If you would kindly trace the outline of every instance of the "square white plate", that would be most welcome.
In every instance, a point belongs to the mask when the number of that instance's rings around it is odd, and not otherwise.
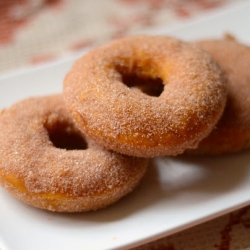
[[[193,158],[178,157],[172,158],[164,157],[153,160],[145,177],[139,187],[131,194],[112,206],[96,212],[77,214],[60,214],[44,211],[30,207],[16,200],[0,187],[0,195],[1,204],[0,215],[0,250],[66,250],[128,249],[173,233],[250,204],[250,153],[248,152],[217,158]],[[149,31],[148,34],[169,34],[187,40],[192,40],[204,38],[222,37],[224,33],[233,33],[240,41],[250,44],[250,2],[245,1],[238,5],[230,7],[222,12],[217,12],[175,27],[169,30],[163,28],[156,30]],[[0,80],[0,109],[7,107],[17,101],[30,96],[61,92],[63,78],[75,58],[26,71],[4,76]]]

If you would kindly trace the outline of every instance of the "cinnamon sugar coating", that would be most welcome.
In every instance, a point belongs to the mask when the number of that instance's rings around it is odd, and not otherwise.
[[[53,211],[64,212],[76,212],[94,210],[105,207],[113,203],[134,189],[146,171],[147,160],[142,158],[129,157],[105,149],[85,137],[75,126],[64,106],[61,95],[30,98],[17,103],[8,109],[4,110],[0,113],[0,184],[17,198],[22,201],[28,204],[36,207]]]
[[[209,55],[196,46],[186,43],[174,38],[161,36],[137,36],[118,40],[97,48],[77,60],[65,78],[64,85],[64,100],[78,127],[91,138],[104,147],[124,154],[143,157],[153,157],[163,155],[174,155],[182,153],[186,148],[195,148],[200,140],[209,134],[220,117],[225,105],[226,97],[225,79],[219,67]],[[143,88],[144,83],[149,89],[153,89],[156,85],[161,86],[159,82],[163,85],[153,94]]]
[[[225,39],[217,40],[207,40],[198,42],[199,46],[206,51],[217,61],[219,65],[225,72],[228,78],[227,89],[228,93],[226,106],[222,116],[215,128],[204,140],[202,140],[197,149],[188,151],[188,153],[210,155],[217,155],[236,152],[250,147],[250,70],[250,47],[249,47],[238,42],[230,37],[226,37]]]

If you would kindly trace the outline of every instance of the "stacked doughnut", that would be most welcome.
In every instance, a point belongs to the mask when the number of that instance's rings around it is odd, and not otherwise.
[[[108,149],[124,154],[139,157],[153,157],[167,155],[176,155],[182,153],[187,149],[196,148],[199,142],[210,133],[219,119],[224,109],[226,101],[226,79],[222,70],[211,56],[196,45],[184,42],[174,38],[161,36],[140,36],[121,39],[95,49],[75,62],[65,78],[64,85],[64,100],[78,128],[97,143]]]
[[[63,94],[30,98],[19,102],[0,113],[0,184],[19,200],[36,207],[59,212],[78,212],[100,209],[112,204],[133,190],[143,177],[146,171],[148,159],[159,156],[173,156],[186,152],[190,154],[216,154],[234,152],[249,146],[248,131],[249,116],[239,97],[247,93],[239,89],[247,86],[249,78],[246,68],[249,63],[249,49],[233,40],[209,41],[196,44],[188,43],[175,38],[163,36],[135,36],[114,41],[93,50],[76,61],[64,79]],[[229,64],[237,58],[242,63],[236,67]],[[232,139],[237,130],[237,139]],[[250,104],[249,97],[245,96],[248,101],[248,108]],[[229,50],[229,54],[222,54]]]
[[[237,41],[230,35],[220,40],[207,40],[198,42],[197,45],[206,51],[216,60],[220,67],[225,73],[228,79],[226,87],[227,87],[227,101],[226,106],[220,119],[211,133],[199,143],[199,147],[193,150],[188,150],[188,154],[205,155],[219,155],[233,153],[241,151],[250,147],[250,69],[249,71],[250,63],[250,48],[247,46]]]

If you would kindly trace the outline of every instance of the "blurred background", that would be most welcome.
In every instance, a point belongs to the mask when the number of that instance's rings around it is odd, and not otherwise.
[[[148,29],[152,29],[159,26],[170,27],[177,22],[182,22],[194,16],[201,15],[204,13],[240,1],[232,0],[0,0],[0,74],[12,70],[25,66],[42,63],[64,57],[88,47],[103,43],[112,39],[138,33]]]

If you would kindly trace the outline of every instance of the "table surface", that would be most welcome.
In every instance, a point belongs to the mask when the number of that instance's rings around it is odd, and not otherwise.
[[[51,61],[63,59],[76,54],[90,47],[105,43],[112,39],[140,33],[146,30],[163,26],[167,28],[214,10],[221,9],[241,1],[231,0],[114,0],[99,1],[95,0],[28,0],[18,1],[1,0],[0,7],[0,74],[4,74]],[[136,250],[200,250],[245,250],[250,249],[250,207],[245,207],[236,211],[153,242],[136,248]]]

